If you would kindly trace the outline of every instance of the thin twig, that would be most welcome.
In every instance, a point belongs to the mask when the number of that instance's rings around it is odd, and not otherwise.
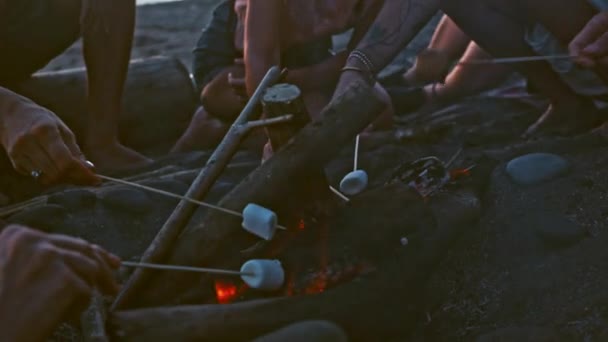
[[[110,181],[140,189],[145,190],[165,196],[174,198],[182,200],[201,206],[214,210],[216,210],[224,213],[242,218],[243,214],[239,212],[197,200],[181,195],[169,192],[164,190],[158,189],[141,184],[128,181],[103,175],[97,174],[98,177],[104,180]],[[287,228],[283,226],[277,225],[277,228],[284,230],[287,230]]]
[[[463,151],[463,149],[461,147],[452,157],[445,165],[446,168],[449,168],[457,159],[461,154]]]
[[[273,118],[257,120],[248,122],[245,126],[247,126],[247,129],[252,129],[256,128],[269,126],[288,122],[294,119],[294,117],[291,113],[287,115],[281,116]]]

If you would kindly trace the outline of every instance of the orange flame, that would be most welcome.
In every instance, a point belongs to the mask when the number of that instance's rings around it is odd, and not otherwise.
[[[232,283],[216,281],[215,284],[215,290],[218,304],[226,304],[232,302],[238,296],[239,292],[236,285],[232,284]]]

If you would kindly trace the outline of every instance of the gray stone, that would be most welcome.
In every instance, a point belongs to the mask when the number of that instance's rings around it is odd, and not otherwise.
[[[578,242],[586,236],[587,232],[581,227],[559,213],[547,212],[546,211],[537,213],[532,217],[531,222],[535,228],[538,237],[548,246],[557,248],[570,246]]]
[[[104,192],[101,196],[101,201],[107,206],[116,210],[138,214],[142,214],[147,212],[153,207],[153,202],[148,195],[143,190],[127,188],[116,188]]]
[[[46,231],[52,231],[61,228],[67,218],[68,214],[67,210],[62,206],[53,204],[49,204],[24,210],[21,212],[14,215],[9,218],[9,223],[13,223],[27,226],[33,228]]]
[[[63,206],[71,209],[92,207],[96,203],[97,195],[93,192],[88,190],[80,189],[73,190],[69,190],[51,195],[48,200],[48,204],[55,204]]]
[[[568,161],[558,155],[543,153],[533,153],[516,158],[510,161],[506,167],[506,171],[514,182],[521,185],[532,185],[547,181],[555,178],[566,173],[569,169],[569,165]]]

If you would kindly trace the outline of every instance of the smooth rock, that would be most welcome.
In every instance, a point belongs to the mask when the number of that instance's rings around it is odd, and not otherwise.
[[[61,228],[68,216],[68,211],[63,206],[51,204],[41,206],[28,209],[14,215],[9,218],[9,223],[13,223],[27,226],[33,228],[46,231],[50,231]]]
[[[143,190],[127,188],[116,188],[102,193],[101,198],[102,202],[109,207],[118,210],[138,214],[147,213],[153,205],[153,202],[148,195]]]
[[[563,158],[557,155],[544,153],[534,153],[515,158],[509,162],[506,167],[506,171],[514,182],[520,185],[532,185],[547,181],[555,178],[566,173],[569,169],[569,162]]]
[[[551,212],[539,212],[532,217],[531,222],[534,226],[537,235],[543,242],[549,246],[558,248],[563,247],[567,247],[578,242],[586,236],[586,231],[581,227],[560,214]]]
[[[75,189],[73,190],[69,190],[51,195],[48,200],[48,204],[54,204],[66,207],[72,209],[90,207],[95,204],[97,199],[97,195],[93,192],[88,190],[80,189]]]

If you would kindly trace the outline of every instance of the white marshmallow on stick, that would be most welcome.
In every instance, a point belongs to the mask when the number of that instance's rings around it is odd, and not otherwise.
[[[279,260],[270,260],[254,259],[246,262],[241,268],[241,278],[246,284],[252,288],[265,291],[274,291],[279,289],[283,286],[285,278],[285,273]]]
[[[177,271],[203,273],[227,276],[240,276],[245,283],[251,288],[264,291],[273,291],[277,290],[283,286],[285,278],[285,273],[279,260],[275,260],[252,259],[242,265],[240,271],[184,266],[145,263],[127,262],[129,261],[122,262],[122,265],[127,267],[142,268]]]
[[[277,228],[280,229],[285,229],[285,228],[277,224],[277,215],[272,211],[256,204],[250,203],[244,209],[242,213],[243,218],[242,227],[247,231],[265,240],[271,240],[274,236]]]
[[[359,148],[360,136],[357,134],[355,146],[354,161],[354,166],[353,171],[346,175],[342,180],[340,184],[340,190],[347,195],[353,196],[358,194],[363,191],[367,187],[368,183],[368,176],[366,172],[362,170],[358,170],[358,160]]]

